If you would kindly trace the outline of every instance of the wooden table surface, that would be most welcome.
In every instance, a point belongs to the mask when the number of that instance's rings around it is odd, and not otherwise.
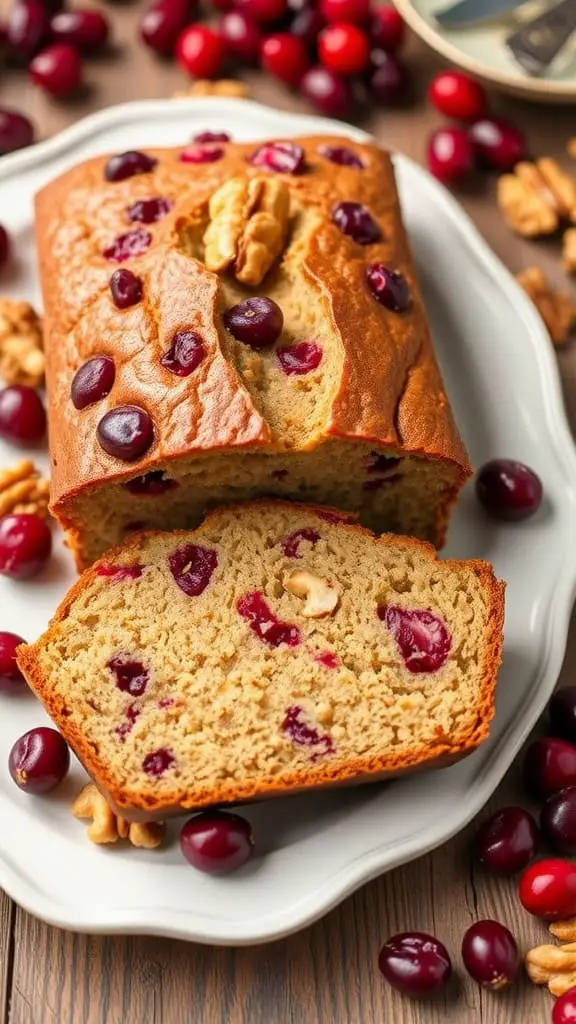
[[[524,979],[510,991],[496,995],[479,990],[463,973],[458,949],[465,929],[478,918],[495,917],[512,928],[524,950],[547,939],[544,926],[527,917],[517,902],[514,883],[486,877],[472,865],[468,852],[473,826],[441,849],[366,886],[320,922],[289,939],[266,946],[234,950],[200,946],[147,937],[105,938],[65,933],[36,920],[0,893],[0,961],[2,972],[2,1024],[519,1024],[548,1024],[552,997]],[[115,52],[87,65],[87,90],[75,102],[57,103],[42,96],[29,86],[24,71],[1,72],[0,102],[30,113],[44,138],[92,110],[130,99],[167,96],[185,84],[181,73],[170,63],[160,62],[136,42],[136,24],[143,4],[108,4],[114,28]],[[410,929],[429,931],[441,938],[452,952],[458,975],[447,996],[432,1003],[414,1003],[383,985],[376,966],[378,950],[389,934]],[[362,123],[384,145],[394,147],[422,161],[427,133],[440,119],[424,104],[425,85],[438,66],[436,59],[412,39],[406,54],[415,76],[417,102],[403,112],[372,111]],[[539,263],[564,287],[557,243],[525,243],[509,234],[494,204],[494,182],[486,179],[460,198],[499,257],[514,271]],[[534,154],[563,156],[568,136],[576,134],[574,109],[532,106],[513,99],[495,98],[495,106],[527,131]],[[250,74],[254,97],[282,109],[305,110],[307,105],[281,87]],[[576,428],[576,347],[568,347],[558,355],[572,427]],[[517,768],[508,775],[489,806],[495,807],[522,800]],[[571,682],[576,664],[576,627],[574,623],[560,682]]]

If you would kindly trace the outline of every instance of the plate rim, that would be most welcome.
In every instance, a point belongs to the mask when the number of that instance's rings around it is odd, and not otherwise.
[[[162,936],[215,945],[249,945],[280,939],[313,923],[365,883],[385,872],[421,856],[452,838],[478,813],[505,773],[540,714],[557,680],[567,641],[569,621],[576,592],[576,565],[565,559],[563,574],[559,575],[540,643],[540,657],[534,671],[536,693],[520,722],[508,722],[490,754],[480,762],[468,788],[465,814],[456,808],[439,834],[427,827],[407,838],[391,857],[382,843],[350,861],[324,880],[320,886],[280,912],[256,914],[250,921],[216,920],[200,913],[192,927],[188,911],[168,907],[144,908],[126,906],[100,913],[70,905],[35,885],[34,881],[20,870],[14,856],[0,846],[0,884],[24,909],[57,927],[98,934],[142,934]],[[573,509],[566,545],[576,546],[576,451],[564,408],[559,370],[542,319],[512,275],[490,248],[455,198],[413,160],[398,154],[393,158],[432,189],[443,214],[453,222],[466,245],[512,303],[523,326],[541,383],[548,443],[553,444],[565,490],[566,504]],[[270,134],[284,135],[305,134],[301,126],[307,124],[310,134],[341,133],[359,141],[371,138],[366,132],[337,121],[275,110],[252,101],[215,98],[139,101],[111,107],[91,115],[48,140],[5,157],[0,163],[0,182],[20,170],[33,169],[38,163],[66,153],[70,148],[109,127],[137,119],[142,120],[176,109],[208,117],[215,111],[233,121],[238,117],[254,118],[255,123],[272,120],[277,127]]]

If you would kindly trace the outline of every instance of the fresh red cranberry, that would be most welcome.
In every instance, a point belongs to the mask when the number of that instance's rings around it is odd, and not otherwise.
[[[279,349],[276,354],[279,363],[285,375],[294,375],[301,376],[309,373],[318,368],[322,360],[323,351],[316,343],[304,341]]]
[[[115,685],[120,691],[128,693],[133,697],[138,697],[143,695],[147,688],[150,678],[149,672],[141,661],[134,659],[131,655],[121,653],[108,660],[107,667],[115,677]]]
[[[145,410],[133,405],[123,405],[115,408],[106,413],[99,422],[97,429],[97,438],[102,448],[111,456],[126,462],[131,462],[141,458],[151,446],[154,440],[154,427],[150,416]]]
[[[334,222],[343,233],[352,238],[358,245],[370,245],[380,241],[382,234],[379,226],[375,221],[369,211],[360,202],[344,201],[334,205],[332,209],[332,218]]]
[[[204,344],[199,334],[190,330],[177,332],[174,336],[170,347],[161,358],[161,364],[169,371],[178,376],[184,377],[189,375],[198,367],[205,357],[206,353]]]
[[[564,859],[550,858],[537,862],[526,869],[521,877],[519,885],[519,898],[525,909],[531,914],[549,921],[563,920],[576,916],[576,864]]]
[[[236,340],[243,342],[256,350],[268,348],[277,340],[282,331],[284,319],[281,309],[273,300],[265,297],[252,297],[244,300],[224,312],[223,320],[224,325]]]
[[[12,7],[7,24],[7,38],[10,49],[15,56],[26,61],[33,57],[42,47],[49,37],[50,28],[49,17],[42,4],[34,0],[17,0]]]
[[[21,690],[24,682],[24,677],[19,668],[16,661],[16,651],[19,645],[26,643],[21,637],[13,633],[5,631],[0,631],[0,691],[8,691]]]
[[[283,18],[287,11],[287,0],[235,0],[235,8],[255,23],[263,25],[278,21]]]
[[[378,616],[392,634],[398,646],[407,669],[412,673],[436,672],[446,664],[452,645],[452,639],[444,622],[437,616],[427,610],[411,610],[389,605],[379,605],[377,610]]]
[[[98,50],[104,47],[108,40],[109,34],[109,23],[101,11],[86,8],[59,12],[52,18],[50,26],[52,36],[56,42],[68,44],[83,52],[90,53]]]
[[[392,4],[386,3],[374,8],[370,25],[370,35],[373,45],[389,53],[394,53],[401,48],[405,37],[405,25],[397,9]]]
[[[370,461],[366,467],[368,473],[387,473],[397,467],[402,461],[399,457],[388,456],[378,452],[372,452],[370,455]]]
[[[334,745],[332,738],[327,734],[323,734],[306,722],[304,710],[299,705],[293,705],[286,709],[285,717],[282,723],[282,728],[288,735],[293,743],[299,746],[313,747],[317,748],[313,760],[322,754],[333,753]]]
[[[308,56],[305,44],[297,37],[288,33],[277,33],[266,38],[262,44],[261,57],[262,67],[269,73],[292,87],[296,87],[299,83],[308,66]]]
[[[71,397],[74,406],[77,410],[81,410],[102,399],[108,395],[112,389],[115,379],[115,363],[110,357],[93,357],[81,366],[74,376],[71,387]]]
[[[508,459],[496,459],[487,463],[479,470],[476,481],[476,491],[478,499],[484,508],[492,517],[507,521],[520,521],[533,515],[539,509],[543,496],[543,490],[540,478],[528,467],[520,462]]]
[[[474,980],[484,987],[494,990],[499,990],[513,983],[519,971],[520,959],[517,944],[511,933],[505,926],[494,920],[482,920],[473,924],[465,933],[462,944],[462,955],[465,968]]]
[[[223,15],[219,23],[219,31],[227,52],[237,59],[250,64],[258,62],[262,43],[262,33],[257,24],[238,11],[234,10]]]
[[[146,755],[142,762],[142,766],[145,773],[151,776],[161,776],[176,763],[176,759],[171,751],[165,748],[161,748]]]
[[[339,657],[333,652],[321,652],[314,656],[315,661],[321,664],[325,667],[332,670],[339,668],[341,663]]]
[[[12,110],[5,108],[0,108],[0,155],[4,155],[30,145],[34,142],[34,129],[28,118]]]
[[[11,776],[21,790],[34,795],[42,795],[51,792],[64,778],[69,770],[70,760],[69,750],[62,736],[56,730],[45,727],[38,727],[27,732],[16,741],[9,754],[9,770]]]
[[[436,109],[445,116],[465,121],[473,121],[482,117],[487,107],[487,96],[486,91],[482,85],[474,79],[461,71],[441,71],[433,79],[429,87],[428,94],[429,100]]]
[[[215,30],[203,25],[195,24],[185,28],[179,37],[176,47],[176,56],[180,65],[189,75],[200,78],[213,78],[217,76],[221,68],[224,54],[224,46],[222,38]]]
[[[82,65],[78,52],[72,46],[62,43],[56,43],[39,52],[29,64],[29,74],[34,84],[42,88],[52,96],[61,97],[69,95],[79,87],[82,77]]]
[[[557,690],[552,697],[548,707],[548,713],[552,734],[576,744],[576,686],[572,685]]]
[[[497,873],[511,874],[526,867],[536,854],[540,832],[532,815],[520,807],[506,807],[499,810],[482,824],[476,834],[475,841],[475,851],[479,861],[487,868]]]
[[[23,447],[33,446],[41,441],[46,431],[46,416],[43,404],[37,392],[32,388],[25,385],[11,385],[0,390],[0,437],[16,445]]]
[[[529,746],[525,756],[524,765],[524,776],[529,792],[538,797],[546,797],[567,787],[576,785],[576,746],[564,740],[555,738],[542,738],[534,741]]]
[[[484,165],[503,172],[512,170],[519,161],[525,159],[527,151],[525,135],[502,118],[490,117],[482,117],[470,126],[470,138],[472,142],[477,156]]]
[[[157,165],[158,159],[140,151],[127,151],[111,156],[107,161],[104,168],[104,176],[107,181],[112,182],[122,181],[137,174],[152,172]]]
[[[174,480],[167,477],[164,470],[152,470],[142,476],[136,477],[122,485],[129,493],[139,496],[156,496],[178,487],[178,483]],[[141,527],[132,525],[134,529]]]
[[[552,1011],[552,1024],[576,1024],[576,988],[572,988],[556,999]]]
[[[576,786],[570,786],[549,797],[544,806],[541,813],[540,823],[542,831],[557,852],[571,856],[576,854]]]
[[[330,24],[320,33],[318,45],[318,53],[321,64],[338,75],[348,76],[361,73],[367,68],[370,56],[370,49],[367,35],[355,25],[341,23]]]
[[[321,12],[326,20],[331,23],[341,23],[362,24],[368,20],[370,15],[370,0],[321,0],[320,5]]]
[[[148,248],[152,241],[152,237],[150,233],[142,229],[134,229],[117,237],[111,244],[104,248],[102,255],[111,262],[123,262],[143,254]]]
[[[162,0],[158,3],[154,3],[144,13],[140,21],[139,28],[140,36],[145,45],[156,52],[165,55],[171,55],[182,31],[189,22],[191,13],[191,4],[186,0]]]
[[[299,645],[302,639],[299,628],[294,625],[283,622],[272,612],[261,592],[253,592],[245,595],[237,601],[237,609],[240,615],[248,621],[250,628],[258,638],[264,641],[274,648],[284,644],[291,647]]]
[[[390,938],[381,949],[378,962],[380,970],[385,979],[395,988],[408,996],[422,996],[437,991],[445,986],[452,973],[451,961],[445,946],[433,936],[418,932],[396,934]]]
[[[407,282],[402,275],[381,263],[375,263],[367,266],[366,273],[368,286],[374,298],[388,309],[395,312],[404,312],[410,304],[410,296]]]
[[[296,174],[302,171],[305,165],[305,152],[300,146],[290,142],[270,142],[258,147],[251,156],[249,162],[254,166],[276,172]]]
[[[172,200],[164,197],[153,197],[153,198],[137,200],[127,208],[127,214],[128,220],[132,222],[138,222],[147,224],[156,222],[168,215],[173,208],[174,204]]]
[[[442,182],[456,182],[470,174],[474,166],[474,150],[469,135],[465,129],[457,127],[442,127],[431,134],[428,141],[427,159],[429,171]]]
[[[181,162],[196,164],[212,163],[221,159],[224,154],[224,150],[222,146],[214,145],[198,145],[194,144],[187,147],[181,152],[179,158]]]
[[[0,224],[0,267],[4,265],[7,261],[10,253],[10,242],[8,234],[5,228]]]
[[[302,41],[307,50],[311,50],[315,48],[318,36],[326,24],[325,20],[318,8],[310,6],[304,8],[296,14],[290,26],[290,33]]]
[[[113,301],[118,309],[126,309],[138,303],[142,299],[143,289],[142,280],[136,275],[128,269],[120,269],[113,273],[110,280],[110,288]]]
[[[128,565],[102,564],[95,569],[97,575],[110,579],[111,582],[119,582],[124,580],[141,578],[144,570],[144,566],[137,564]]]
[[[385,106],[394,106],[406,101],[410,91],[410,78],[407,67],[396,55],[390,54],[383,50],[373,50],[371,54],[372,69],[368,82],[371,93],[377,102]]]
[[[352,100],[352,95],[349,85],[327,68],[321,66],[317,66],[309,69],[302,78],[300,85],[301,90],[306,99],[324,114],[336,117],[344,115],[350,107]]]
[[[295,531],[284,538],[281,542],[281,547],[285,556],[291,558],[300,558],[301,556],[299,552],[300,544],[305,541],[314,546],[320,539],[320,534],[312,528],[305,527]]]
[[[44,566],[50,556],[52,547],[52,535],[46,521],[34,514],[13,514],[0,518],[0,574],[19,580],[28,580],[37,575]]]
[[[218,551],[190,543],[178,547],[168,558],[169,568],[176,583],[187,596],[194,597],[200,596],[208,586],[219,563]]]
[[[343,146],[322,145],[318,147],[318,153],[324,158],[338,165],[361,169],[365,167],[358,155],[352,150]]]
[[[180,835],[180,843],[183,856],[196,869],[212,875],[223,875],[238,869],[246,863],[252,855],[254,843],[250,824],[238,815],[220,811],[207,811],[192,817],[182,828]]]
[[[226,143],[230,141],[231,137],[227,132],[219,131],[220,132],[212,131],[205,131],[195,134],[192,141],[199,144]]]

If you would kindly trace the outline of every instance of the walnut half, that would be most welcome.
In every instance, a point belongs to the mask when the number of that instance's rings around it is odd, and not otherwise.
[[[525,965],[530,980],[536,984],[546,984],[552,996],[560,996],[569,989],[576,986],[576,941],[562,946],[544,945],[536,947],[526,954]]]
[[[114,814],[107,801],[94,784],[90,783],[84,787],[72,804],[72,814],[79,819],[93,819],[87,830],[87,837],[95,844],[108,844],[115,843],[120,839],[127,839],[135,847],[150,849],[160,846],[164,837],[165,827],[163,823],[152,822],[142,823],[132,823]]]
[[[517,280],[536,306],[555,345],[561,345],[567,341],[576,322],[576,304],[568,293],[557,291],[552,288],[544,272],[539,267],[530,267],[517,276]]]
[[[31,460],[23,460],[14,466],[0,471],[0,516],[23,513],[34,514],[44,518],[48,515],[48,506],[50,485],[48,480],[41,477]]]
[[[9,384],[20,384],[36,387],[43,383],[45,366],[41,320],[28,302],[0,299],[0,376]]]
[[[251,178],[234,178],[226,182],[212,195],[209,205],[209,224],[204,235],[204,261],[208,270],[217,273],[232,269],[237,280],[243,284],[257,286],[282,252],[285,243],[288,226],[290,196],[288,189],[282,182],[266,176],[256,176]]]
[[[523,161],[517,164],[513,173],[502,175],[498,183],[498,204],[505,218],[512,229],[522,236],[531,238],[554,233],[562,220],[576,220],[576,180],[562,169],[557,162],[549,158],[542,158],[533,163]]]
[[[284,589],[295,596],[307,599],[301,612],[306,618],[319,618],[333,613],[337,608],[340,597],[339,590],[331,583],[317,576],[305,569],[290,572],[283,580]]]

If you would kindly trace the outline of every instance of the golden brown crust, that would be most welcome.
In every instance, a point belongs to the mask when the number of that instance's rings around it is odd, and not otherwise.
[[[22,645],[17,652],[17,661],[28,682],[84,766],[114,807],[129,820],[142,820],[215,804],[230,804],[322,786],[351,784],[388,777],[434,765],[441,766],[453,763],[470,753],[487,737],[494,710],[494,692],[502,652],[505,584],[496,579],[491,565],[481,560],[471,560],[464,563],[475,573],[484,592],[489,610],[489,629],[484,651],[483,677],[475,724],[464,733],[449,742],[445,736],[439,737],[437,745],[416,747],[408,756],[386,755],[376,758],[361,758],[341,764],[315,764],[284,776],[281,785],[274,778],[263,778],[257,783],[228,782],[211,789],[196,791],[189,802],[178,793],[158,799],[153,795],[142,794],[141,799],[128,798],[118,786],[108,767],[70,720],[62,697],[46,691],[37,651],[57,636],[57,624],[65,620],[74,601],[96,575],[99,562],[84,572],[61,603],[46,633],[35,645]],[[387,535],[377,536],[340,512],[315,506],[303,506],[306,511],[334,513],[342,522],[342,529],[360,532],[374,539],[376,544],[409,548],[432,561],[438,557],[433,546],[417,539]],[[133,535],[126,543],[108,552],[102,561],[113,563],[119,556],[138,552],[142,539],[155,534],[151,531]],[[244,503],[234,508],[268,509],[272,506],[294,508],[289,502],[256,501]],[[211,512],[207,519],[230,513],[230,508]],[[191,538],[191,531],[175,531],[171,536]],[[456,560],[445,560],[444,565],[462,565]]]
[[[40,192],[37,198],[37,237],[44,302],[54,511],[66,526],[68,500],[94,484],[126,478],[192,452],[282,447],[245,386],[240,370],[224,357],[217,328],[218,277],[182,250],[177,229],[196,220],[219,185],[233,177],[263,175],[246,161],[256,146],[228,144],[222,160],[194,166],[179,161],[180,150],[149,151],[159,158],[155,171],[112,184],[103,179],[104,158],[93,159],[69,171]],[[322,296],[328,318],[344,349],[343,369],[327,421],[311,444],[318,444],[330,437],[365,440],[452,463],[459,471],[458,489],[471,470],[452,417],[432,348],[424,308],[402,222],[390,157],[375,146],[324,137],[298,140],[306,152],[306,172],[296,175],[277,175],[314,226],[296,253],[287,253]],[[127,465],[104,453],[95,438],[97,422],[108,409],[122,403],[136,403],[151,412],[157,440],[142,460]],[[144,302],[121,312],[110,302],[109,277],[118,266],[102,257],[102,247],[131,227],[144,227],[154,238],[147,252],[129,263],[144,282]],[[78,414],[70,402],[70,382],[77,369],[89,356],[110,353],[116,362],[116,382],[110,397]],[[158,360],[175,330],[192,327],[202,334],[209,356],[193,375],[179,379],[162,368]],[[381,261],[404,274],[410,285],[411,305],[405,314],[392,313],[372,299],[365,281],[366,264]],[[363,202],[383,229],[381,242],[360,247],[332,224],[331,207],[342,199]],[[166,218],[152,225],[128,224],[125,209],[138,198],[160,196],[174,200],[174,209]],[[346,145],[361,157],[365,169],[338,166],[318,154],[319,145]]]

